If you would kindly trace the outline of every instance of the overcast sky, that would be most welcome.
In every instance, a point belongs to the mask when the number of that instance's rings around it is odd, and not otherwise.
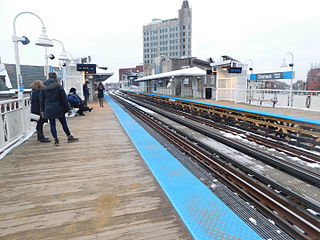
[[[296,1],[292,0],[270,0],[266,1],[256,0],[230,0],[226,1],[210,0],[189,0],[193,16],[192,55],[204,60],[211,56],[217,62],[221,55],[227,55],[244,62],[250,58],[253,62],[254,72],[279,70],[284,55],[289,51],[294,54],[296,75],[297,79],[305,79],[311,63],[320,63],[320,4],[319,0]],[[100,66],[106,66],[115,73],[110,81],[118,81],[118,68],[133,67],[143,62],[143,55],[142,26],[148,23],[154,18],[166,19],[177,17],[183,0],[60,0],[51,1],[39,0],[0,0],[0,21],[1,25],[0,40],[0,54],[2,63],[15,63],[12,39],[13,31],[13,20],[16,15],[23,11],[33,12],[41,17],[45,24],[49,38],[54,38],[63,42],[67,51],[71,52],[74,57],[92,56],[92,61]],[[16,19],[17,36],[26,35],[32,42],[28,45],[19,47],[21,64],[38,65],[44,65],[44,49],[33,44],[40,34],[41,24],[37,18],[31,15],[25,14]],[[48,52],[58,56],[61,50],[61,46],[57,44]],[[286,56],[286,62],[291,63],[291,56]],[[57,61],[51,61],[50,65],[57,65]]]

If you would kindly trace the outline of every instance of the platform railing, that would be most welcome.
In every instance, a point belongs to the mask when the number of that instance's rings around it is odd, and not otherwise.
[[[27,136],[30,132],[34,130],[35,124],[30,121],[30,99],[28,96],[27,98],[8,100],[4,100],[0,101],[0,154],[15,143],[20,140]]]
[[[276,107],[290,107],[290,90],[262,89],[251,89],[247,91],[246,97],[247,95],[246,103],[253,105],[267,106]],[[319,91],[292,90],[292,108],[320,111],[320,91]]]

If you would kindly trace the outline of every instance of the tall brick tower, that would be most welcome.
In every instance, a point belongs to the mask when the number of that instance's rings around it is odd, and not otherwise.
[[[192,11],[189,5],[188,0],[184,0],[181,9],[178,10],[178,18],[167,19],[165,20],[157,19],[153,19],[151,23],[143,26],[143,53],[144,71],[146,75],[150,75],[155,59],[162,58],[162,57],[175,58],[191,57],[192,30]]]
[[[180,43],[179,54],[182,58],[184,56],[191,57],[191,51],[192,21],[192,14],[191,9],[189,6],[188,0],[184,0],[181,9],[179,9],[179,19],[180,39]]]

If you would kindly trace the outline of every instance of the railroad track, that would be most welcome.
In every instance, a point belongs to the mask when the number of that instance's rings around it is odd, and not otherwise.
[[[227,156],[222,156],[217,153],[218,152],[212,153],[211,149],[206,148],[203,144],[199,143],[195,144],[194,141],[189,139],[184,135],[178,133],[177,129],[172,130],[173,128],[160,123],[159,119],[155,119],[137,107],[114,95],[112,97],[114,98],[140,119],[144,121],[149,125],[156,129],[160,133],[184,151],[202,164],[211,169],[217,177],[244,198],[253,203],[264,215],[277,218],[275,223],[296,239],[318,239],[320,233],[319,226],[319,220],[302,210],[294,206],[273,191],[258,183],[254,179],[233,166],[226,164],[226,160]]]
[[[265,115],[250,111],[246,112],[232,108],[226,108],[218,106],[210,105],[192,101],[185,101],[181,99],[164,97],[153,94],[145,94],[127,91],[123,91],[128,95],[136,97],[143,98],[148,101],[160,104],[164,104],[172,108],[210,119],[217,123],[219,122],[225,125],[229,125],[247,132],[251,132],[256,135],[258,134],[267,138],[272,139],[279,144],[289,144],[292,146],[296,146],[298,151],[306,152],[304,149],[314,152],[318,157],[320,153],[320,129],[319,125],[312,124],[296,120],[292,120],[274,116],[265,116]]]
[[[178,112],[167,107],[163,108],[161,105],[148,102],[147,104],[141,99],[137,99],[130,96],[130,100],[136,103],[153,110],[154,111],[182,124],[186,125],[191,128],[208,136],[226,144],[229,146],[269,164],[281,170],[283,170],[315,186],[320,187],[320,175],[318,171],[312,171],[302,165],[295,164],[296,162],[287,160],[282,158],[280,159],[260,151],[255,146],[251,147],[246,144],[226,138],[226,137],[211,131],[197,123],[201,123],[212,128],[221,130],[221,131],[229,133],[244,134],[247,138],[247,133],[242,130],[238,131],[228,126],[224,126],[220,124],[217,124],[207,119],[200,118],[180,111]],[[249,139],[257,144],[261,144],[269,148],[273,147],[279,151],[284,152],[289,155],[311,163],[320,163],[320,157],[314,154],[297,150],[288,146],[275,146],[276,143],[271,142],[264,138],[250,135]],[[190,119],[196,122],[195,124],[186,122],[185,119]],[[169,112],[183,117],[181,118],[177,117],[177,116],[166,113]]]

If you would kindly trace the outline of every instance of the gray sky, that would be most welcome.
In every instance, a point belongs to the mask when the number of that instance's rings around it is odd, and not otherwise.
[[[290,51],[294,54],[296,74],[296,79],[305,79],[311,63],[320,63],[320,2],[316,0],[295,1],[291,0],[270,0],[266,1],[252,0],[230,0],[226,1],[208,0],[189,0],[193,16],[193,32],[192,55],[204,60],[211,56],[217,62],[221,55],[227,55],[244,62],[248,59],[252,59],[254,66],[254,71],[274,71],[278,69],[286,52]],[[23,11],[33,12],[41,17],[47,29],[48,36],[62,41],[67,51],[71,52],[74,57],[92,56],[93,62],[101,66],[106,66],[115,73],[110,81],[118,81],[118,68],[133,67],[143,62],[142,45],[142,26],[148,23],[154,18],[166,19],[177,17],[183,0],[93,0],[89,1],[77,0],[57,0],[53,1],[37,0],[0,0],[0,21],[1,25],[0,42],[0,55],[3,63],[15,63],[13,45],[11,38],[13,34],[13,20],[16,15]],[[41,24],[37,18],[31,15],[26,14],[21,16],[16,20],[17,36],[25,35],[31,40],[30,44],[25,46],[19,45],[21,64],[44,65],[44,49],[33,44],[40,34]],[[61,46],[57,44],[48,51],[58,56],[61,50]],[[57,66],[57,61],[53,60],[49,64]],[[286,56],[287,63],[291,62],[291,56]]]

